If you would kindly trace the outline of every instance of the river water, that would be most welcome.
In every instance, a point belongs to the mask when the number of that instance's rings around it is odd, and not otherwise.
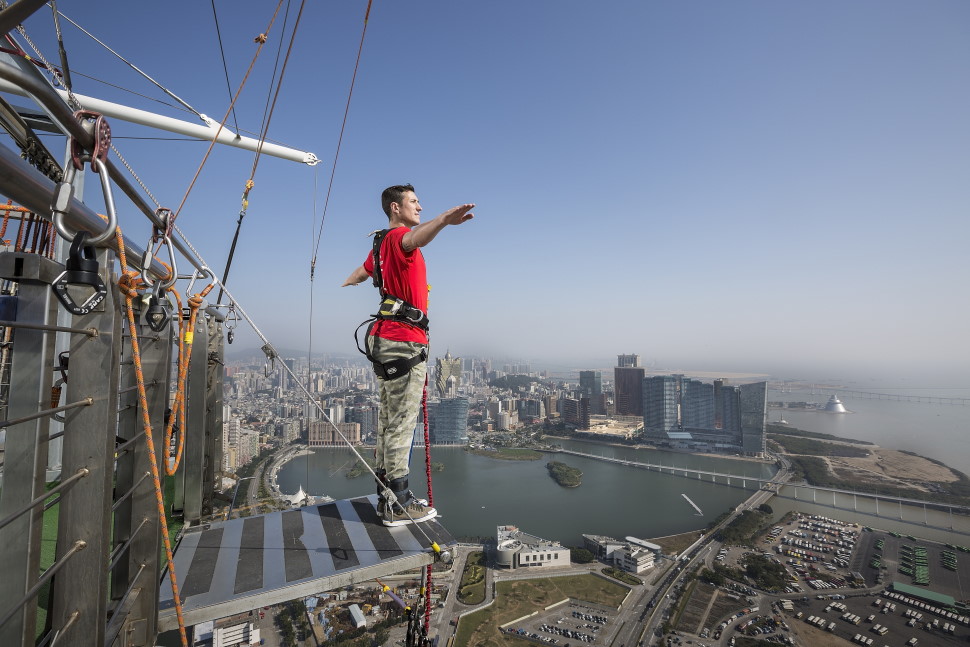
[[[456,537],[493,537],[497,525],[513,524],[527,532],[568,545],[582,545],[581,534],[598,534],[621,538],[630,535],[647,539],[700,529],[723,512],[746,499],[755,485],[749,482],[747,490],[569,455],[552,455],[537,461],[505,461],[470,454],[457,447],[432,447],[432,461],[444,463],[445,471],[433,475],[435,502],[446,528]],[[851,414],[838,414],[770,408],[768,418],[773,423],[783,417],[792,427],[875,443],[883,447],[913,451],[970,474],[970,407],[868,399],[836,392]],[[947,542],[955,539],[948,529],[970,534],[970,517],[958,517],[944,512],[880,503],[865,499],[836,501],[842,510],[831,507],[831,494],[818,494],[816,502],[802,491],[797,501],[775,497],[770,503],[777,513],[795,509]],[[292,460],[281,469],[277,478],[283,492],[293,493],[302,485],[310,494],[346,498],[374,492],[369,478],[348,479],[343,476],[354,462],[350,449],[326,448]],[[565,441],[563,447],[602,456],[766,478],[772,475],[775,467],[763,463],[672,452]],[[544,464],[549,460],[560,460],[585,472],[582,485],[573,489],[560,488],[549,476]],[[825,402],[832,391],[807,390],[790,392],[769,391],[769,400]],[[412,490],[424,495],[424,448],[415,448],[412,461]],[[966,398],[967,391],[931,393]],[[700,516],[684,498],[684,494],[704,511]],[[956,543],[970,544],[970,537],[963,535]]]
[[[442,523],[455,537],[494,537],[497,525],[515,525],[527,532],[568,545],[582,545],[581,534],[598,534],[621,538],[632,535],[641,538],[653,538],[704,528],[710,521],[747,498],[758,485],[749,481],[747,490],[580,457],[569,455],[549,455],[538,461],[507,461],[471,454],[458,447],[432,447],[432,460],[446,465],[444,471],[433,474],[434,505],[443,516]],[[326,448],[294,459],[281,468],[276,478],[283,492],[296,492],[301,484],[310,495],[327,495],[337,499],[373,493],[372,478],[346,479],[345,474],[354,460],[350,449]],[[776,471],[773,465],[745,460],[730,460],[681,453],[568,442],[563,447],[589,453],[668,466],[689,467],[739,475],[768,478]],[[562,488],[550,477],[545,465],[548,460],[559,460],[584,471],[582,485],[576,488]],[[412,490],[424,495],[424,448],[415,448],[412,459]],[[700,516],[681,495],[685,494],[704,512]]]

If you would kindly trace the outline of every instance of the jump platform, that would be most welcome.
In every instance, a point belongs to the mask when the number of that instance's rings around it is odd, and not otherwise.
[[[185,624],[191,625],[302,597],[372,580],[433,563],[436,556],[422,530],[443,549],[457,542],[435,519],[420,524],[421,531],[413,524],[391,528],[382,525],[376,510],[377,499],[375,495],[207,524],[186,530],[175,551],[174,559]],[[176,629],[178,625],[170,582],[166,571],[160,585],[158,625],[160,631]]]

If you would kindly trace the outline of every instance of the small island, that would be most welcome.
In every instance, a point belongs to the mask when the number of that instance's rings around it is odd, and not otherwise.
[[[548,470],[550,475],[560,486],[571,488],[578,487],[581,483],[583,472],[562,462],[554,461],[546,464]]]

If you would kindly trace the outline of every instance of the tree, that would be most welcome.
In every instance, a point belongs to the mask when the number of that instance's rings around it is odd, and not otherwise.
[[[766,514],[773,514],[773,510],[770,505],[767,504],[767,503],[763,503],[758,506],[758,510]]]
[[[595,562],[595,557],[593,553],[587,549],[575,547],[577,548],[570,548],[570,558],[572,562],[582,564]]]

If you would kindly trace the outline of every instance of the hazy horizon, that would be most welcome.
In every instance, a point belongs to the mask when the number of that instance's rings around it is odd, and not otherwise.
[[[339,287],[370,249],[367,234],[388,222],[379,207],[380,190],[393,183],[413,182],[428,219],[457,203],[476,202],[474,221],[444,230],[424,251],[429,269],[432,354],[480,355],[575,367],[611,367],[617,353],[639,353],[647,363],[679,370],[766,373],[779,378],[860,379],[934,387],[967,386],[970,256],[970,119],[970,4],[959,0],[780,3],[647,3],[629,0],[604,5],[583,1],[374,3],[338,161],[333,164],[367,5],[365,1],[307,5],[268,133],[270,139],[314,152],[323,161],[314,168],[262,155],[227,286],[276,347],[313,345],[314,352],[355,352],[351,332],[377,305],[373,286]],[[195,4],[178,1],[125,6],[99,2],[72,16],[201,112],[221,120],[231,98],[211,15],[185,20]],[[254,165],[253,152],[216,146],[177,223],[220,277],[240,210],[240,195]],[[114,142],[164,206],[178,207],[207,146],[110,118]],[[77,74],[73,91],[188,120],[197,119],[70,25],[63,26],[72,67],[146,97]],[[245,0],[218,14],[233,92],[254,55],[253,35],[264,31],[273,7]],[[280,18],[226,125],[235,131],[259,132],[274,72],[274,55],[293,24],[293,14]],[[53,61],[57,50],[50,12],[36,12],[24,26]],[[148,223],[125,202],[118,208],[124,232],[140,244],[148,240]],[[193,47],[161,47],[132,26],[136,21],[179,36]],[[260,346],[240,325],[236,343]],[[63,150],[63,138],[43,135],[50,150]],[[95,208],[100,191],[86,191]]]

